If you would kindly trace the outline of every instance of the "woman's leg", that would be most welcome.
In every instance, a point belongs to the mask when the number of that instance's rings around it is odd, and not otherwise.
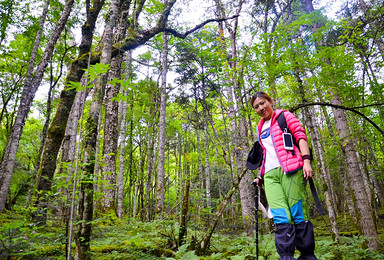
[[[314,254],[315,247],[315,243],[312,223],[309,220],[309,215],[306,188],[306,184],[301,171],[287,175],[288,179],[283,179],[286,181],[283,185],[285,191],[288,197],[288,202],[293,223],[294,223],[296,236],[295,237],[295,244],[296,248],[300,251],[301,255],[298,259],[303,260],[313,260],[317,259]]]
[[[264,176],[265,189],[266,195],[271,212],[273,216],[273,219],[276,225],[275,236],[275,242],[276,248],[281,260],[290,260],[294,259],[295,243],[295,228],[291,221],[291,216],[288,203],[288,199],[283,188],[282,183],[286,177],[280,168],[276,168],[266,173]]]

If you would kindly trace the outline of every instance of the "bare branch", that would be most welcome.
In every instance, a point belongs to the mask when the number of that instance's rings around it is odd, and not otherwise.
[[[377,125],[370,119],[362,113],[358,111],[354,108],[351,108],[339,105],[329,103],[321,102],[315,102],[311,103],[307,103],[299,104],[296,106],[289,109],[289,111],[293,112],[301,108],[309,106],[313,106],[317,105],[322,106],[328,106],[336,108],[345,110],[350,111],[359,115],[373,126],[384,136],[384,130],[382,129]],[[384,105],[384,104],[380,103],[381,104],[375,104],[375,106],[380,106]],[[370,106],[374,106],[372,105],[366,105],[368,106],[356,107],[359,108]]]
[[[353,107],[353,109],[357,109],[370,107],[383,106],[384,106],[384,103],[377,103],[373,104],[370,104],[361,106]]]
[[[220,22],[228,20],[233,19],[239,16],[240,15],[235,15],[228,18],[214,19],[209,19],[197,25],[193,28],[189,30],[184,33],[180,33],[175,30],[176,29],[169,28],[165,28],[165,32],[167,32],[171,34],[176,37],[184,39],[185,38],[190,34],[206,25],[207,24],[213,22]]]

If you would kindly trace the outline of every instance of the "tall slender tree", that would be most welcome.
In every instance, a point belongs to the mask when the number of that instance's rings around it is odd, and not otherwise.
[[[105,78],[110,80],[102,83],[106,85],[101,89],[105,90],[105,99],[104,103],[105,111],[105,117],[103,143],[103,164],[102,168],[103,186],[103,200],[101,206],[102,212],[112,211],[116,211],[116,180],[117,176],[116,171],[117,144],[118,128],[118,103],[116,98],[120,90],[120,84],[118,81],[112,84],[108,82],[113,82],[113,79],[121,79],[121,68],[123,55],[117,55],[117,56],[106,59],[104,64],[110,64],[110,70]],[[111,2],[109,25],[105,27],[104,36],[106,40],[108,37],[108,42],[104,41],[103,50],[108,47],[106,51],[111,56],[113,42],[114,44],[124,38],[127,27],[125,22],[117,23],[119,10],[121,7],[121,0],[116,0]],[[125,10],[121,10],[120,14],[128,11],[127,9]],[[130,6],[126,5],[126,9]],[[126,16],[121,17],[126,19]],[[116,23],[118,26],[116,29]]]
[[[166,114],[167,92],[167,83],[168,61],[168,37],[167,33],[164,33],[162,39],[163,39],[162,60],[161,62],[162,66],[161,77],[160,100],[160,111],[159,134],[159,156],[158,165],[157,180],[156,203],[156,211],[157,215],[162,214],[164,207],[164,191],[165,172],[164,168],[165,160],[166,122]]]
[[[227,74],[227,91],[226,89],[229,105],[229,117],[231,120],[231,132],[234,158],[237,175],[240,176],[242,172],[249,147],[247,140],[248,132],[246,120],[241,112],[244,106],[243,96],[242,94],[238,72],[238,59],[237,42],[236,38],[238,27],[238,18],[234,18],[232,26],[229,22],[225,22],[225,29],[229,32],[230,51],[227,51],[223,45],[223,51],[226,57],[229,57],[228,61],[231,72]],[[252,187],[248,184],[252,182],[252,176],[251,172],[247,172],[240,181],[239,186],[242,213],[245,231],[250,235],[252,234],[253,225],[252,218],[254,211],[254,204],[252,200]],[[225,17],[225,10],[223,4],[220,0],[215,0],[217,12],[221,17]],[[236,15],[239,15],[244,1],[240,0],[237,5]],[[222,41],[225,42],[223,37],[224,27],[219,26],[219,30],[221,32]]]

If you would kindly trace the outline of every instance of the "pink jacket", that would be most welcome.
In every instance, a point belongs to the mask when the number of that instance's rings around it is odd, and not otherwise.
[[[279,162],[285,174],[293,172],[301,169],[303,165],[303,161],[300,153],[298,147],[294,146],[294,156],[291,151],[284,150],[283,138],[282,135],[283,132],[280,127],[277,121],[277,117],[283,110],[277,108],[272,115],[271,120],[271,128],[270,130],[271,136]],[[284,114],[287,124],[287,126],[292,133],[294,139],[295,138],[298,144],[300,139],[303,139],[307,141],[305,130],[299,121],[290,111],[284,110]],[[264,146],[260,137],[261,130],[264,123],[264,118],[262,118],[259,123],[257,127],[257,136],[263,150],[263,160],[262,164],[260,168],[260,176],[263,176],[265,173],[265,155],[266,151]]]

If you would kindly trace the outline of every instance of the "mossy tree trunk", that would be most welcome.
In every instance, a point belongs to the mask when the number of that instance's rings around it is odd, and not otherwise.
[[[85,155],[83,170],[83,174],[81,180],[81,187],[79,203],[79,217],[78,232],[76,237],[77,255],[80,260],[85,260],[90,259],[89,253],[91,237],[93,214],[94,175],[95,171],[95,161],[98,141],[99,129],[99,124],[102,113],[101,114],[104,97],[106,84],[107,86],[108,73],[106,72],[100,75],[95,84],[93,96],[89,113],[87,116],[84,139]],[[111,57],[113,38],[113,31],[115,27],[119,3],[119,0],[114,0],[111,5],[111,15],[107,19],[105,25],[103,41],[103,47],[101,57],[101,64],[107,65],[111,63]],[[104,200],[103,209],[111,209],[114,205],[114,195],[111,199],[111,193],[107,193]],[[111,203],[105,204],[107,201]],[[114,183],[106,183],[110,184]]]
[[[93,33],[98,15],[104,3],[104,0],[100,1],[95,1],[93,6],[87,8],[87,19],[82,28],[82,39],[79,48],[79,53],[78,57],[71,65],[70,71],[67,76],[64,90],[61,93],[59,105],[54,118],[49,128],[39,171],[39,184],[37,189],[39,193],[43,194],[50,190],[51,190],[51,183],[56,167],[56,159],[63,140],[67,122],[76,94],[76,89],[70,89],[70,82],[80,82],[84,72],[83,68],[87,68],[88,62],[88,53],[90,52],[93,38]],[[46,222],[46,216],[41,221]],[[39,205],[44,208],[44,205]]]

